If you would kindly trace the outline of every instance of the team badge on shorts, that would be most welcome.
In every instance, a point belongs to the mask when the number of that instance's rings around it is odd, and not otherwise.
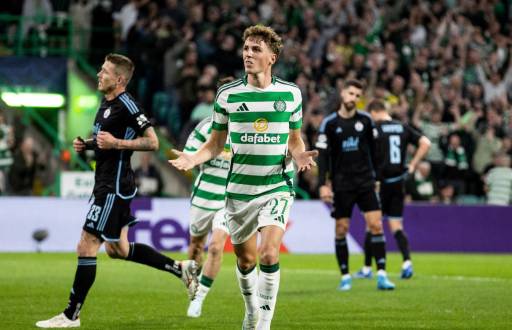
[[[191,225],[190,227],[192,232],[195,234],[197,234],[199,231],[196,225]]]
[[[357,121],[355,124],[355,130],[359,132],[363,130],[364,126],[363,125],[360,121]]]
[[[280,112],[284,112],[286,109],[286,103],[282,100],[276,100],[273,106],[276,111]]]
[[[111,109],[110,107],[106,109],[103,115],[103,116],[105,119],[108,118],[111,113]]]

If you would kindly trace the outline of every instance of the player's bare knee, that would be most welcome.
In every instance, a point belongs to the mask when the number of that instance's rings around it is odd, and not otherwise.
[[[245,254],[241,256],[238,256],[238,261],[237,259],[238,266],[240,269],[245,271],[250,269],[254,267],[256,264],[256,256],[248,255],[249,254]]]
[[[81,240],[78,242],[76,250],[78,256],[81,257],[87,257],[89,253],[87,252],[90,250],[87,245],[87,243]]]
[[[202,252],[204,249],[204,244],[198,243],[193,243],[195,244],[191,244],[191,249],[192,253],[196,255],[202,253]]]
[[[268,265],[272,265],[277,263],[279,259],[279,250],[277,247],[271,246],[263,246],[260,252],[260,263]]]
[[[208,249],[209,258],[217,259],[221,257],[223,252],[223,246],[221,243],[217,242],[210,242]]]
[[[89,257],[96,256],[97,248],[97,244],[101,243],[98,239],[94,238],[86,238],[82,237],[79,242],[78,241],[76,252],[77,250],[77,255],[81,257]]]
[[[402,226],[401,222],[397,220],[390,220],[389,223],[389,228],[392,233],[396,233],[395,232],[403,229]]]
[[[105,250],[107,254],[110,258],[116,258],[117,253],[114,247],[110,244],[106,243],[105,246]]]
[[[341,221],[337,221],[336,224],[335,232],[336,238],[340,239],[345,237],[348,232],[349,228],[349,227],[348,223]]]
[[[195,243],[191,243],[191,244],[189,247],[189,258],[197,261],[200,260],[204,249],[204,245],[200,243],[196,242]]]
[[[374,221],[370,223],[369,222],[368,227],[371,233],[375,235],[377,234],[381,234],[383,233],[383,229],[382,222],[380,221]]]
[[[107,243],[106,242],[105,247],[107,254],[110,258],[117,259],[125,259],[128,255],[128,251],[124,251],[124,249],[120,246],[114,243]]]

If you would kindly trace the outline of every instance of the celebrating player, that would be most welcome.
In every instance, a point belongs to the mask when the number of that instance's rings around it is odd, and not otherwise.
[[[300,130],[302,122],[302,99],[300,89],[295,85],[271,75],[272,66],[277,60],[282,47],[281,38],[269,27],[258,25],[247,28],[244,32],[243,59],[246,76],[221,87],[215,100],[212,133],[209,140],[193,155],[179,153],[180,157],[170,162],[179,169],[187,170],[216,156],[222,151],[229,131],[232,154],[231,166],[226,193],[226,218],[237,258],[236,272],[245,305],[244,329],[269,329],[275,308],[280,279],[279,262],[279,249],[284,233],[294,195],[290,172],[286,171],[286,156],[290,152],[299,171],[307,170],[316,165],[312,158],[317,155],[317,151],[306,151]],[[256,268],[258,251],[260,269],[259,276]],[[257,248],[257,231],[261,236],[260,246]]]

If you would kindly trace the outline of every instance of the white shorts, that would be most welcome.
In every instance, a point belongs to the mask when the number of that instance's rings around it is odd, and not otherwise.
[[[212,210],[205,210],[191,205],[190,212],[190,218],[189,229],[190,235],[195,237],[207,235],[210,231],[218,230],[216,229],[222,230],[229,234],[227,223],[225,216],[225,212],[224,208],[216,211]]]
[[[284,232],[288,220],[290,209],[294,199],[289,193],[283,192],[273,194],[264,195],[250,201],[242,201],[230,199],[226,199],[226,217],[232,243],[235,244],[240,244],[246,241],[258,230],[263,227],[271,225],[280,227]]]

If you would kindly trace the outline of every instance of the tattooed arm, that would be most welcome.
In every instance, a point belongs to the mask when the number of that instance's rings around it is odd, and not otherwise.
[[[118,139],[114,137],[109,133],[104,131],[100,131],[97,136],[97,144],[100,149],[124,149],[138,151],[153,151],[159,149],[159,142],[153,127],[148,127],[144,132],[143,136],[135,139],[131,140]]]

